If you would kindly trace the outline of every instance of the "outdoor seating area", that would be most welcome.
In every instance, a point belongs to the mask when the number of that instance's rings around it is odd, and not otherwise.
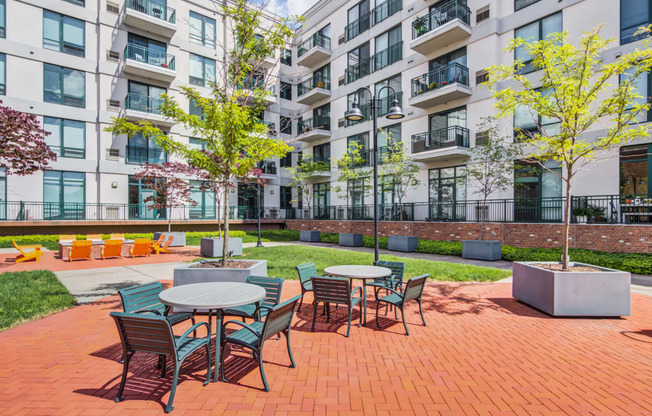
[[[148,239],[137,239],[133,240],[125,239],[125,234],[110,234],[109,240],[103,240],[102,234],[88,234],[85,240],[77,240],[77,236],[73,235],[60,235],[59,240],[59,250],[58,254],[59,258],[69,261],[84,259],[87,260],[113,258],[144,256],[148,257],[152,254],[168,254],[172,253],[170,246],[174,240],[174,235],[166,236],[163,234],[155,241]]]

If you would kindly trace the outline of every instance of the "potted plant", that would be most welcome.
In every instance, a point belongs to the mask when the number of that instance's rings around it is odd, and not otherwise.
[[[322,172],[330,170],[328,164],[322,161],[315,161],[311,155],[306,155],[301,158],[296,167],[291,167],[287,168],[290,179],[290,187],[294,188],[297,192],[297,198],[291,202],[296,203],[300,202],[299,198],[303,199],[307,207],[304,216],[307,220],[309,229],[300,231],[300,241],[311,242],[320,242],[320,231],[312,229],[311,220],[312,214],[311,209],[313,198],[314,186]]]
[[[430,82],[429,89],[432,90],[438,88],[438,84],[436,82],[432,82],[431,84]]]
[[[386,132],[388,144],[387,149],[381,160],[380,173],[380,181],[384,189],[393,189],[399,205],[391,211],[397,212],[401,227],[401,235],[388,235],[388,249],[396,251],[409,252],[414,252],[418,244],[418,237],[410,235],[402,235],[405,231],[404,221],[406,217],[405,207],[403,201],[409,191],[418,187],[422,182],[418,179],[419,167],[406,151],[402,141],[400,139],[394,140],[390,132]]]
[[[579,223],[587,223],[590,212],[589,208],[587,207],[577,207],[579,208],[574,208],[572,212],[576,222]]]
[[[514,143],[511,137],[500,137],[498,129],[494,119],[486,116],[478,125],[478,131],[484,133],[485,141],[477,144],[470,150],[470,159],[467,165],[467,181],[476,189],[472,192],[482,197],[482,205],[476,207],[477,220],[481,225],[480,240],[462,240],[463,249],[461,255],[465,258],[493,261],[501,259],[501,240],[485,240],[485,225],[489,211],[487,203],[489,196],[497,192],[507,191],[512,186],[513,180],[514,165],[513,161],[517,153],[518,144]]]
[[[495,106],[501,116],[512,115],[517,106],[524,110],[539,127],[544,114],[547,127],[529,131],[516,129],[517,140],[523,142],[524,157],[549,170],[545,162],[551,160],[559,162],[562,168],[561,172],[550,171],[560,176],[565,187],[565,195],[562,231],[562,257],[560,262],[514,262],[513,285],[513,297],[553,315],[592,316],[625,316],[630,314],[630,291],[631,277],[629,273],[571,262],[569,257],[572,192],[573,179],[578,172],[590,165],[592,161],[610,154],[627,142],[648,136],[647,127],[638,123],[637,117],[651,107],[649,101],[642,100],[635,85],[639,75],[649,72],[652,65],[652,49],[647,39],[642,48],[621,55],[608,63],[602,61],[602,53],[608,48],[611,41],[601,39],[598,28],[581,36],[578,47],[569,43],[567,33],[555,33],[540,41],[530,43],[520,38],[512,39],[506,49],[511,52],[521,47],[531,59],[534,69],[539,71],[535,85],[528,77],[519,73],[524,64],[518,60],[515,65],[491,66],[488,85],[496,102]],[[599,137],[587,139],[585,133],[598,128],[605,133]],[[608,80],[620,78],[620,82],[613,84]],[[503,88],[507,79],[513,86]]]

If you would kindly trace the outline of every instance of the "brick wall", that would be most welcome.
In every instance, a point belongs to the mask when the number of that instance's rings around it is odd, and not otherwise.
[[[627,224],[626,225],[572,224],[570,232],[572,247],[614,252],[652,253],[652,226]],[[562,229],[561,224],[497,223],[485,223],[485,239],[501,240],[504,245],[519,247],[540,247],[544,248],[561,247]],[[468,239],[480,239],[481,224],[469,222],[460,223],[450,222],[407,222],[402,225],[405,232],[401,232],[401,224],[397,222],[384,222],[379,222],[379,231],[382,236],[397,235],[413,235],[423,239],[450,241],[460,241]],[[331,233],[350,232],[350,223],[345,221],[311,221],[312,229]],[[351,232],[373,235],[373,221],[355,221]],[[287,229],[308,230],[307,221],[299,220],[287,220]]]

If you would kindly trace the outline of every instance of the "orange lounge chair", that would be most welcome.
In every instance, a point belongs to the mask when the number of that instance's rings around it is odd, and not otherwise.
[[[104,261],[106,257],[116,257],[123,258],[122,253],[122,240],[116,239],[112,239],[104,241],[104,245],[101,249],[101,256]]]
[[[14,248],[15,248],[21,253],[15,258],[16,263],[17,263],[33,259],[38,262],[43,253],[41,245],[24,245],[20,246],[13,240],[12,240]],[[33,251],[26,252],[24,249],[29,249],[33,249]]]
[[[151,239],[135,239],[134,245],[129,247],[129,251],[130,257],[134,258],[136,256],[146,256],[150,257],[150,252],[152,244]]]
[[[125,238],[125,234],[110,234],[110,239],[113,240],[124,240]]]
[[[92,246],[92,241],[88,240],[83,241],[73,241],[72,246],[69,253],[69,262],[75,259],[85,259],[92,260],[91,254]]]
[[[86,236],[86,240],[91,240],[89,241],[96,240],[102,240],[102,235],[100,234],[91,234],[93,235],[88,235]]]
[[[153,250],[157,253],[155,254],[166,253],[172,253],[169,249],[169,247],[172,242],[174,238],[173,236],[169,236],[167,240],[162,245],[157,242],[152,245],[152,250]]]

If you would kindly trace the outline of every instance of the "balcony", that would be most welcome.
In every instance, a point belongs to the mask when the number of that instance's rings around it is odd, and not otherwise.
[[[309,68],[315,66],[321,62],[331,57],[331,40],[332,39],[318,32],[314,34],[307,40],[300,44],[297,50],[297,64]]]
[[[386,115],[391,107],[394,97],[393,95],[388,95],[378,99],[377,104],[377,116],[380,117]],[[346,123],[345,126],[348,127],[360,123],[371,120],[371,107],[369,103],[366,103],[359,106],[361,112],[363,116],[363,119],[359,121],[353,121],[346,119]],[[396,98],[398,101],[400,106],[402,106],[402,91],[396,91]],[[346,118],[347,109],[344,117]]]
[[[374,149],[370,149],[368,150],[363,150],[360,154],[362,160],[356,163],[354,167],[370,167],[374,165]],[[383,146],[378,148],[378,165],[383,165],[383,160],[386,156],[388,152],[388,146]]]
[[[411,152],[414,159],[421,162],[434,161],[438,159],[445,158],[465,157],[468,153],[469,143],[469,129],[458,126],[450,126],[450,127],[418,134],[412,136]]]
[[[314,171],[313,174],[315,178],[321,178],[323,179],[331,177],[331,161],[330,157],[328,157],[321,155],[310,155],[304,156],[304,157],[312,160],[314,164],[322,164],[323,169],[318,171]]]
[[[176,77],[175,62],[175,56],[134,44],[128,43],[124,53],[125,59],[124,72],[135,75],[167,82],[171,82]]]
[[[375,54],[372,57],[360,60],[359,62],[346,68],[345,71],[345,80],[347,84],[351,83],[374,72],[382,69],[402,59],[402,41],[390,46],[390,47]]]
[[[258,164],[258,168],[263,172],[261,172],[263,176],[275,176],[277,175],[277,171],[276,162],[274,161],[263,161]]]
[[[415,78],[411,80],[411,97],[408,105],[424,109],[440,104],[462,98],[468,97],[472,94],[472,90],[469,86],[469,79],[468,68],[458,63],[451,63]]]
[[[126,155],[125,160],[127,164],[143,164],[147,163],[154,164],[161,164],[167,162],[167,153],[161,149],[148,147],[127,145],[126,148]]]
[[[147,120],[157,124],[171,126],[175,124],[175,122],[162,115],[159,108],[163,101],[160,99],[153,98],[138,94],[130,93],[126,95],[125,104],[125,118],[136,121]]]
[[[470,25],[470,10],[461,0],[452,0],[434,9],[427,15],[416,19],[412,24],[412,40],[409,45],[411,49],[424,55],[426,55],[450,44],[468,38],[472,32]]]
[[[325,138],[331,137],[330,126],[330,115],[326,116],[317,116],[305,120],[301,120],[297,123],[298,131],[298,135],[297,140],[305,142],[311,142]]]
[[[304,81],[297,85],[297,102],[306,105],[312,105],[331,96],[330,85],[330,79],[319,76],[314,76],[309,79]]]
[[[243,92],[242,94],[238,96],[238,100],[243,101],[247,101],[247,104],[253,104],[253,101],[259,93],[255,94],[252,92],[255,90],[259,90],[266,89],[271,93],[264,96],[262,104],[267,107],[277,102],[276,89],[273,85],[268,88],[263,77],[251,77],[243,79],[236,89]]]
[[[380,4],[375,7],[372,12],[373,25],[377,25],[386,19],[390,17],[401,10],[402,10],[402,0],[386,0]]]
[[[276,127],[274,122],[264,121],[264,120],[260,122],[267,127],[270,136],[276,136],[277,134],[277,132]]]
[[[345,29],[345,33],[346,41],[349,41],[361,34],[370,29],[371,25],[371,19],[372,13],[368,12],[361,16],[357,19],[347,25]]]
[[[126,0],[125,5],[124,23],[131,26],[169,38],[173,36],[176,31],[176,13],[174,9],[162,3],[150,0]]]

